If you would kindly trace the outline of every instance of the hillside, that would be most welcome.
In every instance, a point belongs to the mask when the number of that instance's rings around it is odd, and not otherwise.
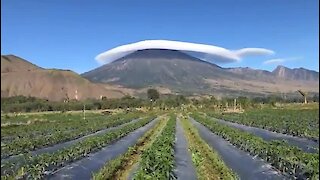
[[[319,73],[315,71],[307,70],[309,69],[300,68],[296,68],[292,69],[282,66],[277,66],[277,68],[271,73],[273,74],[277,77],[279,77],[288,80],[294,80],[311,81],[319,81]]]
[[[43,69],[25,60],[13,55],[7,55],[5,56],[1,56],[1,73],[15,72],[28,71],[38,70]]]
[[[294,70],[297,75],[286,78],[277,74],[276,71],[272,72],[247,68],[223,68],[216,65],[198,59],[176,50],[156,49],[149,49],[145,50],[139,50],[115,61],[85,73],[81,75],[91,81],[119,85],[126,87],[138,89],[154,86],[167,87],[173,91],[186,94],[215,94],[220,96],[233,95],[263,95],[273,93],[294,92],[298,89],[302,89],[306,91],[315,92],[319,92],[318,82],[319,78],[319,73],[303,69],[304,73],[296,73],[300,70]]]
[[[100,98],[100,96],[105,96],[109,98],[115,98],[122,97],[123,93],[119,91],[105,89],[102,85],[93,83],[83,78],[73,71],[68,70],[46,69],[41,68],[21,58],[11,55],[5,56],[1,56],[1,97],[6,97],[20,95],[37,97],[55,101],[67,99],[75,99],[77,90],[77,99],[96,98]]]

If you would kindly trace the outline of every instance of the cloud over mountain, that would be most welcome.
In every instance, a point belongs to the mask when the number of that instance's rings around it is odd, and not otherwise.
[[[262,63],[264,64],[279,64],[289,61],[293,61],[302,59],[302,57],[291,57],[287,58],[279,58],[267,60]]]
[[[193,56],[206,61],[214,63],[224,63],[237,62],[244,58],[248,56],[265,55],[270,55],[274,54],[274,51],[268,49],[262,48],[246,48],[235,50],[230,50],[225,48],[212,45],[184,42],[179,41],[161,40],[147,40],[138,42],[119,46],[104,52],[96,56],[96,60],[102,64],[106,64],[114,61],[118,59],[134,52],[138,50],[151,49],[162,49],[177,50],[185,52]]]

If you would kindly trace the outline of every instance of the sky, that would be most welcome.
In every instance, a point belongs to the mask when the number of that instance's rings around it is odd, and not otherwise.
[[[232,50],[252,47],[273,50],[273,55],[246,57],[236,62],[217,64],[223,67],[248,67],[272,71],[278,65],[283,65],[292,68],[302,67],[319,71],[319,0],[210,0],[206,1],[202,0],[195,1],[189,0],[137,0],[133,1],[129,0],[108,1],[96,0],[30,0],[26,1],[16,0],[1,0],[1,55],[13,54],[45,68],[52,68],[69,69],[79,73],[83,73],[98,67],[102,65],[94,58],[99,54],[119,46],[146,40],[164,40],[179,41],[212,45]]]

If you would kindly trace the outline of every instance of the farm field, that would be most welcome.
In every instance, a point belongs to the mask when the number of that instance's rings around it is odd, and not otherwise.
[[[248,0],[242,1],[148,1],[40,1],[2,0],[1,5],[3,20],[1,59],[1,180],[319,180],[319,114],[319,57],[318,28],[319,0],[265,1]]]
[[[261,110],[257,109],[250,110],[243,113],[229,113],[225,114],[219,113],[213,113],[207,112],[208,115],[221,119],[246,125],[251,126],[257,127],[281,133],[296,136],[303,137],[311,139],[315,141],[319,141],[319,107],[311,107],[307,109],[288,108],[284,109],[276,109],[266,108]]]
[[[71,113],[25,114],[13,116],[1,116],[1,179],[62,179],[66,177],[70,179],[176,179],[298,179],[319,179],[319,147],[314,146],[314,151],[307,151],[300,146],[291,142],[286,137],[293,137],[309,141],[318,145],[319,131],[315,129],[319,126],[318,117],[319,109],[293,109],[289,108],[279,109],[264,108],[249,110],[241,114],[232,113],[224,114],[201,109],[197,110],[187,110],[175,109],[163,111],[154,109],[147,112],[134,111],[130,112],[121,112],[108,115],[101,113],[87,113],[85,119],[82,113]],[[262,130],[275,131],[279,136],[275,139],[265,138],[254,132],[224,123],[217,119],[223,119],[223,121],[236,123]]]

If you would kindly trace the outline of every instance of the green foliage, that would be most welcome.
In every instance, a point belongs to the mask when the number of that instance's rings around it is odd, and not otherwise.
[[[30,125],[20,126],[13,128],[1,128],[1,136],[3,145],[1,147],[1,158],[5,158],[9,156],[18,154],[23,153],[27,153],[34,150],[55,144],[71,140],[93,133],[97,131],[129,122],[133,119],[138,117],[140,115],[137,113],[131,113],[129,114],[119,114],[121,115],[110,116],[107,118],[101,115],[89,115],[85,121],[79,114],[75,115],[68,114],[64,115],[55,114],[51,115],[57,118],[62,118],[65,120],[50,122],[43,122],[41,121]]]
[[[165,98],[159,99],[160,100],[156,101],[155,106],[157,106],[164,110],[164,109],[175,108],[179,107],[184,104],[188,104],[191,102],[183,96],[182,95],[178,95],[176,96],[170,96]]]
[[[268,162],[280,171],[284,173],[291,178],[314,179],[319,179],[319,154],[306,153],[299,149],[284,142],[280,141],[273,141],[269,142],[265,141],[261,138],[247,132],[242,131],[219,123],[213,120],[211,120],[202,116],[197,113],[193,113],[192,117],[209,128],[212,132],[222,137],[242,150],[249,152],[252,156],[257,155],[261,158]]]
[[[225,165],[223,161],[214,149],[210,148],[200,136],[195,128],[186,118],[182,118],[182,124],[185,130],[185,132],[187,139],[190,152],[192,156],[192,161],[196,168],[198,177],[200,180],[205,179],[228,179],[226,180],[234,179],[238,179],[234,172]]]
[[[101,135],[96,135],[88,138],[75,144],[70,147],[66,148],[50,154],[47,153],[32,157],[25,157],[25,163],[22,167],[16,168],[20,165],[10,163],[2,165],[1,169],[5,172],[13,172],[13,174],[7,173],[9,174],[2,175],[1,179],[21,179],[19,178],[28,179],[41,179],[45,176],[45,172],[47,173],[56,169],[66,164],[77,160],[88,155],[90,153],[98,150],[104,147],[113,141],[118,139],[139,128],[145,125],[155,118],[152,116],[143,119],[139,121],[125,126],[119,129],[113,130]],[[21,174],[22,168],[24,173],[25,174]]]
[[[159,99],[160,96],[158,91],[155,89],[148,89],[147,94],[148,98],[153,101],[157,101],[155,100]]]
[[[119,170],[123,172],[122,170],[125,170],[126,166],[131,162],[134,157],[134,155],[136,155],[140,156],[140,155],[149,145],[157,136],[161,130],[163,126],[161,121],[166,121],[164,120],[160,120],[155,126],[144,134],[133,147],[130,147],[127,152],[110,161],[105,164],[103,168],[101,168],[98,172],[94,174],[92,179],[97,180],[101,180],[114,179],[116,178],[116,174],[119,173]]]
[[[175,130],[175,124],[176,126],[175,116],[172,115],[169,120],[166,126],[163,130],[161,134],[152,145],[151,147],[144,151],[142,155],[142,159],[140,163],[141,166],[136,175],[133,179],[176,179],[176,178],[173,172],[174,166],[174,152]]]
[[[72,111],[78,110],[82,110],[85,103],[86,107],[86,110],[110,109],[115,109],[120,108],[124,109],[129,107],[133,108],[137,107],[137,108],[145,106],[148,102],[142,99],[137,99],[132,97],[126,96],[120,99],[111,99],[103,98],[100,100],[93,99],[89,99],[81,101],[72,100],[68,102],[57,102],[49,101],[32,97],[15,96],[17,97],[1,98],[1,108],[2,112],[31,112],[54,111],[59,111],[64,112],[74,110]]]
[[[313,139],[319,139],[319,109],[273,109],[265,108],[263,109],[252,109],[247,111],[243,113],[233,113],[225,114],[208,112],[208,114],[214,117],[238,123],[261,128],[281,133],[310,138]]]

